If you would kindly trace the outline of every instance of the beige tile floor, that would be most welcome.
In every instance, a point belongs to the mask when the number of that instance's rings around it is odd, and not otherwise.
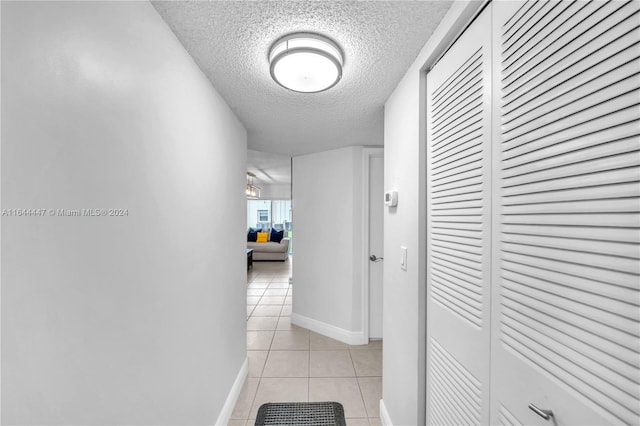
[[[292,258],[285,262],[255,262],[248,274],[247,305],[247,342],[249,362],[249,374],[232,414],[230,425],[254,425],[258,407],[267,402],[318,401],[338,401],[344,406],[348,426],[379,425],[379,402],[382,392],[382,341],[377,341],[361,346],[351,346],[291,324],[290,319],[293,288],[288,281],[291,272]]]

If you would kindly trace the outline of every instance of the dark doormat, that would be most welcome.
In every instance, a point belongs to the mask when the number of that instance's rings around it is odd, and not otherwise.
[[[346,426],[343,407],[340,403],[334,402],[295,402],[293,403],[267,403],[262,405],[258,410],[255,426]]]

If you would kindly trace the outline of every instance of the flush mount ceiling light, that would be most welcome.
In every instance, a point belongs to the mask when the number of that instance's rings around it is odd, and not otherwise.
[[[326,37],[313,33],[294,33],[281,38],[273,44],[269,52],[270,72],[273,79],[280,85],[290,90],[305,93],[312,93],[324,91],[332,87],[338,83],[342,75],[343,57],[342,52],[336,43]]]

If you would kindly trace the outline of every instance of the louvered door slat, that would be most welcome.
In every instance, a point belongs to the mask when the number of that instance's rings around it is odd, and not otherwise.
[[[578,151],[582,153],[592,147],[603,145],[610,146],[622,152],[625,150],[618,148],[620,144],[625,144],[631,148],[627,152],[635,152],[635,142],[640,135],[640,130],[634,120],[621,125],[618,125],[597,131],[589,135],[585,138],[578,138],[574,139],[522,153],[525,150],[521,149],[518,155],[512,156],[503,160],[503,169],[507,174],[512,169],[519,166],[532,167],[529,163],[536,163],[545,160],[549,160],[554,161],[554,158],[565,158],[566,153]]]
[[[561,179],[547,180],[539,182],[526,183],[515,185],[505,182],[503,193],[505,197],[524,194],[541,193],[547,191],[553,191],[586,188],[599,188],[606,192],[611,185],[637,182],[637,176],[640,171],[640,167],[629,167],[602,171],[594,173],[572,176]]]
[[[467,130],[469,126],[478,122],[475,119],[481,110],[482,106],[482,101],[480,97],[476,97],[470,99],[458,109],[448,122],[444,122],[440,128],[436,128],[436,134],[441,141],[445,142],[456,136],[460,135],[462,130]]]
[[[640,332],[634,324],[634,315],[636,314],[638,305],[612,300],[605,306],[593,305],[593,295],[598,292],[587,292],[574,286],[570,287],[545,276],[541,279],[521,272],[515,267],[511,270],[505,268],[501,277],[514,286],[504,285],[511,289],[519,288],[520,293],[535,297],[548,297],[550,303],[564,306],[569,311],[589,316],[596,319],[617,324],[617,328],[638,336]]]
[[[434,272],[432,278],[434,282],[438,284],[433,290],[433,295],[434,301],[439,303],[444,307],[448,308],[454,313],[472,324],[476,325],[482,321],[481,304],[477,301],[478,297],[474,292],[463,287],[464,281],[459,281],[451,278],[451,275],[441,274]]]
[[[462,126],[459,126],[453,131],[442,137],[434,140],[434,153],[436,152],[450,149],[452,145],[456,145],[469,140],[467,136],[478,131],[480,125],[480,121],[476,119],[471,119]]]
[[[611,369],[616,374],[633,383],[634,363],[639,354],[634,350],[618,344],[571,324],[565,322],[558,326],[556,318],[517,302],[506,296],[503,305],[512,311],[534,319],[543,323],[549,333],[553,334],[556,340],[566,340],[574,349],[578,350]]]
[[[488,395],[489,371],[485,368],[489,361],[489,254],[486,249],[488,243],[491,206],[486,194],[490,182],[490,110],[486,108],[490,100],[490,70],[486,61],[490,56],[490,13],[485,11],[471,27],[471,32],[461,35],[462,43],[452,47],[427,75],[428,197],[428,255],[427,280],[429,325],[427,384],[427,423],[441,425],[488,424],[489,404]]]
[[[612,241],[598,241],[593,239],[587,240],[583,238],[560,238],[553,236],[547,236],[516,234],[512,234],[504,233],[502,241],[506,243],[514,242],[536,247],[543,247],[547,246],[565,250],[571,250],[589,253],[601,254],[607,256],[613,256],[630,257],[631,259],[640,260],[640,249],[636,244],[624,242]]]
[[[617,112],[628,110],[632,113],[638,110],[640,103],[640,97],[636,91],[625,93],[617,97],[606,100],[599,104],[592,104],[583,111],[577,111],[569,116],[554,120],[550,120],[548,124],[542,126],[531,130],[527,132],[523,132],[512,137],[505,135],[504,140],[504,146],[506,150],[551,136],[570,133],[574,131],[579,132],[585,132],[585,130],[593,128],[593,124],[594,120],[599,119],[611,120],[610,116]],[[577,103],[573,108],[580,107]],[[632,114],[631,119],[635,118]]]
[[[527,36],[520,39],[518,43],[511,44],[505,52],[504,61],[504,70],[509,71],[512,67],[516,59],[536,57],[547,45],[549,37],[557,37],[560,28],[556,25],[551,25],[555,19],[560,19],[564,21],[569,21],[576,12],[586,5],[583,3],[577,2],[555,1],[545,2],[543,10],[544,14],[536,24],[528,27]],[[536,28],[536,31],[531,31],[532,26]]]
[[[519,116],[523,113],[537,107],[542,103],[551,101],[554,96],[559,96],[572,90],[579,85],[588,83],[592,79],[596,78],[632,61],[637,53],[637,45],[632,30],[626,34],[610,43],[599,54],[586,56],[578,65],[585,70],[577,73],[575,67],[569,67],[556,73],[543,81],[539,81],[533,88],[524,87],[512,92],[509,101],[505,101],[505,106],[509,105],[509,110],[504,113],[504,123],[508,123],[514,116]],[[614,48],[613,53],[609,52],[609,48]]]
[[[441,261],[434,257],[433,264],[433,273],[438,275],[447,277],[448,280],[455,283],[462,293],[469,291],[478,295],[476,299],[481,299],[482,293],[481,281],[478,279],[477,275],[461,268],[456,268],[456,265],[451,262]]]
[[[476,89],[477,85],[481,83],[481,78],[479,78],[474,75],[469,81],[465,81],[461,88],[453,87],[458,93],[452,94],[441,104],[441,108],[434,113],[432,127],[435,133],[449,122],[450,118],[455,116],[455,114],[464,109],[469,104],[475,101],[478,95]],[[460,77],[463,78],[467,76],[463,75]]]
[[[640,149],[640,147],[637,142],[640,135],[640,128],[637,136],[622,139],[610,141],[591,146],[584,144],[575,144],[575,150],[570,147],[563,152],[559,152],[556,150],[546,150],[543,153],[538,151],[527,156],[527,158],[520,158],[518,163],[510,162],[508,167],[503,168],[503,175],[509,178],[542,170],[548,170],[559,167],[574,164],[580,164],[586,161],[597,159],[603,156],[614,156],[628,153],[635,156]]]
[[[438,141],[438,147],[434,143],[433,153],[443,150],[451,151],[452,153],[462,151],[468,149],[470,143],[473,144],[482,134],[482,123],[475,121],[468,125],[464,132],[460,132],[453,137],[449,137],[446,141],[440,140]],[[449,159],[446,157],[442,157],[435,159],[434,157],[434,165],[437,165],[442,162],[445,162]]]
[[[436,381],[439,381],[436,392],[440,394],[441,400],[448,401],[450,413],[456,416],[458,423],[453,424],[480,424],[482,397],[481,399],[480,383],[447,351],[436,341],[432,341],[432,361],[434,365],[433,376]]]
[[[434,374],[434,379],[440,381],[440,385],[444,386],[448,383],[455,382],[465,391],[461,392],[454,392],[450,398],[453,405],[459,406],[479,404],[477,398],[473,398],[471,389],[466,384],[465,380],[460,380],[460,377],[453,372],[446,366],[441,366]],[[465,416],[465,413],[460,413],[467,418],[466,419],[469,424],[473,423],[473,420],[469,417]]]
[[[633,366],[625,363],[616,363],[614,358],[597,351],[592,347],[574,339],[569,335],[545,324],[542,320],[543,316],[533,311],[531,316],[523,315],[522,306],[517,305],[512,308],[505,306],[504,313],[505,317],[509,318],[508,322],[514,326],[523,324],[532,334],[536,334],[539,339],[545,342],[545,346],[551,351],[562,357],[570,359],[575,358],[578,362],[575,371],[586,370],[594,375],[589,379],[593,387],[605,387],[612,398],[629,405],[633,403],[633,399],[638,397],[638,383],[625,376],[622,372],[633,373]],[[557,345],[558,341],[563,345]]]
[[[625,69],[621,69],[612,75],[605,75],[600,79],[596,79],[591,83],[580,87],[566,96],[560,97],[544,104],[542,108],[534,110],[503,126],[505,138],[507,140],[535,130],[551,122],[556,121],[558,117],[569,117],[582,112],[576,109],[580,104],[595,105],[604,104],[613,100],[617,103],[621,102],[618,98],[624,95],[632,95],[640,85],[640,78],[638,74],[640,65],[635,63]],[[630,105],[637,104],[637,98],[635,103],[631,101]],[[602,86],[605,79],[607,86]],[[634,74],[629,74],[630,70]]]
[[[476,200],[482,192],[482,183],[480,180],[478,183],[465,185],[463,186],[450,189],[440,190],[434,190],[431,192],[433,200],[448,199],[454,198],[458,196],[471,197]]]
[[[479,191],[475,190],[470,192],[466,192],[459,194],[447,196],[433,196],[434,201],[434,205],[444,205],[457,203],[462,202],[479,200]]]
[[[455,289],[451,290],[446,284],[432,277],[433,282],[439,286],[434,287],[432,295],[433,301],[441,306],[441,307],[446,308],[452,312],[454,316],[471,324],[478,324],[481,320],[481,313],[479,313],[471,306],[465,302],[463,296]]]
[[[595,375],[580,368],[575,357],[580,357],[580,354],[560,354],[551,349],[558,346],[557,342],[550,341],[535,330],[505,316],[503,331],[504,335],[504,343],[515,352],[526,358],[540,369],[550,374],[564,385],[575,392],[579,392],[582,396],[592,404],[597,404],[602,410],[611,414],[617,413],[621,416],[632,418],[638,415],[637,411],[633,409],[633,403],[634,398],[612,386],[606,382],[598,379]],[[580,379],[585,373],[589,374],[592,381],[587,382]]]
[[[569,238],[583,238],[586,244],[590,241],[613,241],[640,244],[640,232],[635,232],[631,230],[623,228],[597,227],[567,226],[552,226],[536,224],[537,225],[515,225],[506,223],[502,225],[504,234],[515,234],[562,237]],[[638,185],[632,185],[636,191]],[[613,193],[614,198],[619,194]],[[588,234],[589,239],[584,238]]]
[[[626,4],[619,2],[613,2],[614,6],[606,7],[600,2],[590,2],[585,8],[590,8],[592,4],[595,12],[582,21],[569,27],[569,23],[563,23],[569,30],[556,39],[544,50],[544,54],[534,60],[522,62],[522,66],[516,66],[504,75],[502,82],[505,100],[507,103],[512,92],[526,85],[533,85],[570,66],[581,61],[585,56],[592,54],[607,45],[610,41],[628,33],[638,26],[636,19],[637,6],[630,2]],[[612,11],[610,7],[614,7],[618,10]],[[629,9],[633,14],[628,14]]]
[[[599,198],[599,194],[595,194],[596,200],[566,202],[568,201],[554,202],[544,202],[532,204],[512,205],[504,205],[503,211],[505,215],[528,214],[571,214],[582,213],[587,214],[610,213],[624,213],[628,212],[632,213],[638,210],[640,204],[640,200],[636,197],[611,199]]]
[[[462,253],[469,254],[477,261],[478,257],[482,255],[482,247],[477,240],[473,240],[469,238],[454,238],[447,236],[439,236],[434,233],[433,244],[440,247]]]
[[[452,85],[459,84],[460,80],[464,80],[463,74],[467,72],[471,68],[476,66],[470,65],[478,60],[478,48],[473,53],[469,55],[465,62],[461,63],[456,69],[449,73],[449,74],[445,80],[439,82],[440,84],[433,91],[430,98],[433,106],[440,102],[445,96],[452,91]],[[435,110],[432,118],[436,116]]]
[[[574,326],[596,336],[600,335],[616,341],[617,346],[612,348],[612,354],[617,354],[618,347],[626,348],[633,355],[638,353],[637,337],[615,327],[611,327],[596,317],[585,316],[583,313],[577,312],[567,309],[558,322],[557,310],[565,308],[561,301],[555,304],[550,304],[545,301],[541,301],[537,298],[522,293],[518,287],[514,283],[507,281],[508,286],[503,289],[503,297],[501,300],[501,305],[508,306],[518,306],[520,310],[529,309],[533,312],[535,316],[553,318],[557,326],[563,326],[565,322],[569,326]],[[632,356],[630,365],[635,366],[633,356]],[[624,352],[621,352],[621,356],[624,356]]]
[[[577,11],[566,20],[553,19],[548,23],[552,36],[544,38],[537,34],[532,42],[539,43],[534,56],[524,51],[519,49],[517,45],[511,44],[507,41],[503,42],[503,81],[506,97],[513,89],[514,82],[520,75],[526,75],[531,69],[535,69],[539,72],[544,70],[548,65],[572,52],[586,38],[585,33],[590,28],[606,17],[607,13],[603,7],[603,3],[591,2],[579,2]],[[518,82],[518,86],[525,82]]]
[[[504,23],[504,34],[505,42],[510,41],[514,36],[514,34],[522,24],[522,22],[525,18],[529,12],[536,4],[533,2],[522,2],[516,6],[517,10],[510,16],[508,21]]]
[[[441,177],[436,181],[433,182],[433,191],[460,190],[469,186],[483,183],[482,171],[481,167],[477,167],[470,170],[464,171],[456,175],[445,177]]]
[[[573,277],[589,279],[599,282],[599,289],[604,297],[611,297],[608,292],[614,292],[621,297],[625,297],[629,300],[637,300],[637,279],[634,275],[618,271],[604,269],[589,265],[568,263],[565,263],[559,260],[540,257],[534,257],[512,252],[504,252],[502,258],[506,262],[513,263],[513,268],[518,268],[524,265],[539,269],[541,273],[553,272],[565,274],[574,280]]]
[[[459,109],[453,107],[458,106],[462,108],[467,105],[466,101],[476,98],[475,86],[480,83],[482,78],[481,69],[482,57],[477,55],[470,64],[468,69],[464,70],[460,75],[447,90],[443,92],[444,96],[438,101],[434,102],[433,130],[435,135],[441,132],[442,128],[452,121],[456,119],[456,113]]]
[[[625,92],[624,85],[629,84],[633,88],[634,82],[636,89],[639,80],[640,66],[637,59],[630,61],[628,55],[619,55],[609,60],[607,68],[603,72],[592,77],[583,75],[581,79],[573,79],[569,86],[563,84],[563,90],[555,92],[550,99],[540,97],[542,90],[532,90],[526,94],[535,101],[526,102],[527,108],[521,107],[515,110],[508,116],[504,116],[503,129],[507,132],[512,129],[539,118],[560,110],[574,102],[602,89],[610,93],[604,98],[610,98]],[[611,94],[612,81],[616,84],[622,84],[622,89],[616,88],[617,92]]]
[[[435,375],[434,376],[441,379],[443,384],[448,383],[455,383],[461,391],[453,393],[452,397],[454,398],[456,404],[465,405],[479,405],[480,399],[476,389],[468,383],[473,379],[461,374],[460,365],[454,365],[446,361],[442,355],[434,355],[434,361],[440,365]],[[463,412],[462,415],[467,414]]]
[[[553,149],[554,145],[565,144],[580,144],[581,141],[586,147],[589,144],[597,144],[616,140],[623,137],[638,135],[637,120],[640,115],[636,106],[617,111],[605,116],[594,119],[579,126],[568,129],[552,134],[547,135],[537,140],[526,140],[521,144],[503,152],[504,157],[505,167],[509,166],[510,160],[523,155],[530,154],[536,151],[544,149]],[[564,147],[557,147],[562,151]]]
[[[468,288],[481,294],[481,281],[477,270],[466,268],[454,262],[447,260],[433,257],[433,271],[439,271],[446,275],[456,277],[466,284],[457,284],[461,287]]]
[[[522,426],[518,419],[505,407],[501,404],[499,404],[498,421],[501,426]]]
[[[531,4],[531,6],[522,17],[513,34],[508,37],[508,41],[504,44],[508,46],[505,50],[506,51],[513,49],[519,49],[523,42],[529,38],[533,28],[543,19],[549,8],[552,8],[553,2],[545,1],[541,1]]]
[[[433,277],[443,283],[442,285],[448,286],[450,283],[456,287],[457,291],[463,300],[471,307],[476,314],[480,312],[481,304],[481,295],[478,291],[478,287],[471,284],[469,282],[456,277],[448,271],[435,267],[433,269]]]
[[[476,104],[478,99],[476,91],[474,89],[481,81],[481,57],[477,57],[471,65],[474,67],[459,76],[461,80],[451,87],[451,91],[446,91],[445,96],[440,101],[440,105],[434,105],[434,109],[438,110],[433,119],[433,127],[434,135],[438,134],[455,122],[457,118],[471,106]]]
[[[472,170],[477,168],[478,161],[482,160],[482,155],[480,147],[475,146],[472,150],[478,152],[471,153],[469,155],[449,163],[442,167],[433,167],[434,174],[438,173],[437,174],[442,177],[447,177],[459,174],[460,171]]]
[[[630,152],[616,153],[612,150],[611,155],[604,158],[594,158],[584,161],[580,161],[580,153],[576,153],[574,157],[566,160],[569,164],[541,170],[520,174],[513,174],[509,179],[508,185],[504,188],[509,188],[517,186],[522,187],[531,183],[551,181],[572,177],[590,175],[596,175],[604,172],[628,169],[632,170],[636,168],[640,155],[640,151]],[[600,199],[595,193],[593,198]],[[531,167],[537,167],[537,164]]]
[[[464,133],[460,134],[455,138],[450,139],[447,143],[442,143],[440,146],[433,150],[434,154],[438,153],[440,151],[445,151],[449,152],[453,155],[469,149],[474,149],[477,145],[477,139],[481,137],[482,133],[482,123],[477,122],[473,124],[470,128],[466,129]],[[434,159],[434,166],[452,161],[450,158],[442,156],[441,158]]]
[[[505,252],[516,253],[523,255],[531,256],[550,259],[554,259],[573,264],[595,266],[604,269],[614,271],[620,271],[632,274],[640,274],[640,265],[637,260],[632,257],[624,257],[608,256],[575,250],[568,250],[560,248],[527,245],[521,242],[515,244],[504,241],[500,245]]]
[[[567,8],[566,10],[559,9],[552,15],[552,19],[541,19],[537,21],[528,20],[524,21],[524,15],[520,15],[521,22],[515,27],[508,25],[504,27],[502,43],[502,48],[503,68],[507,73],[511,58],[518,58],[526,54],[527,50],[522,48],[522,45],[527,42],[535,44],[548,40],[547,48],[558,41],[566,32],[577,25],[593,12],[596,8],[594,5],[584,1],[576,1],[574,2],[525,2],[523,8],[513,16],[518,16],[524,8],[529,8],[529,10],[537,5],[547,3],[564,3]],[[529,38],[523,38],[522,36],[525,31],[534,36],[533,41]],[[567,25],[562,25],[562,23],[567,23]]]
[[[457,407],[452,403],[448,397],[435,390],[431,395],[431,404],[434,409],[437,409],[440,414],[439,418],[430,417],[430,420],[432,425],[456,425],[473,424],[469,419],[462,414],[459,413]],[[442,387],[442,382],[440,381],[434,380],[434,388],[437,389]]]
[[[482,227],[480,223],[474,223],[472,222],[468,223],[454,222],[443,220],[439,220],[437,221],[432,221],[432,228],[438,232],[445,232],[445,230],[451,230],[450,235],[458,235],[467,236],[470,238],[481,238]]]
[[[447,247],[439,247],[437,251],[437,255],[433,255],[435,259],[440,259],[445,260],[456,265],[455,269],[463,271],[469,274],[481,275],[482,271],[481,265],[478,265],[478,256],[472,256],[467,253],[458,251]]]
[[[450,415],[452,408],[443,405],[439,400],[439,396],[435,395],[433,397],[433,402],[431,406],[433,410],[431,420],[434,425],[459,424],[464,424],[459,420],[457,420]]]
[[[482,208],[477,206],[478,203],[474,202],[471,206],[465,207],[459,209],[451,208],[433,208],[432,211],[433,216],[439,218],[443,217],[443,218],[456,216],[461,215],[472,217],[481,217],[483,213]]]
[[[433,170],[436,171],[442,170],[446,171],[477,160],[481,153],[482,147],[472,142],[468,146],[463,146],[459,149],[451,147],[449,151],[450,155],[448,159],[433,164]]]
[[[545,193],[535,193],[509,196],[504,198],[504,206],[512,206],[542,203],[577,201],[589,200],[595,197],[599,200],[613,199],[618,198],[636,198],[640,197],[640,189],[636,183],[623,183],[616,185],[610,187],[610,191],[601,191],[595,195],[592,188],[581,188],[556,191]]]
[[[459,230],[458,232],[449,230],[443,231],[439,231],[433,228],[432,237],[435,241],[444,241],[463,246],[478,247],[482,247],[482,241],[480,235],[476,236],[470,235],[466,231],[463,235]]]
[[[493,251],[494,300],[492,347],[492,419],[505,418],[504,409],[525,425],[542,420],[527,408],[529,403],[554,411],[557,424],[640,424],[640,3],[615,1],[536,5],[538,12],[520,29],[510,24],[527,6],[498,2],[494,8],[494,114],[497,120],[494,128]],[[527,382],[526,392],[512,392],[513,380]]]
[[[568,293],[571,289],[583,292],[587,294],[600,294],[604,297],[608,298],[615,302],[622,302],[627,306],[624,310],[629,310],[632,314],[640,305],[640,301],[634,300],[634,294],[632,289],[626,288],[622,288],[614,283],[599,281],[595,278],[591,277],[570,275],[565,272],[558,272],[551,269],[545,269],[540,267],[540,265],[533,266],[525,263],[519,263],[515,256],[505,256],[509,261],[510,266],[504,267],[505,275],[507,272],[515,273],[546,281],[565,288]]]
[[[640,220],[640,214],[634,213],[622,215],[617,214],[579,215],[564,215],[556,214],[534,215],[519,215],[503,216],[503,224],[551,225],[564,226],[576,226],[601,227],[622,228],[629,229],[629,232],[635,232],[636,226]]]

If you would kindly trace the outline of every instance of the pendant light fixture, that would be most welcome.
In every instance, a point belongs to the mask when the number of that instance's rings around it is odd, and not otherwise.
[[[255,174],[248,172],[247,171],[246,197],[249,199],[259,199],[261,196],[261,188],[255,185],[253,179],[255,178]]]
[[[269,53],[270,71],[272,78],[280,85],[290,90],[305,93],[314,93],[326,90],[336,85],[341,79],[344,60],[342,52],[338,45],[330,39],[321,35],[313,33],[294,33],[285,36],[276,41],[272,46]]]

